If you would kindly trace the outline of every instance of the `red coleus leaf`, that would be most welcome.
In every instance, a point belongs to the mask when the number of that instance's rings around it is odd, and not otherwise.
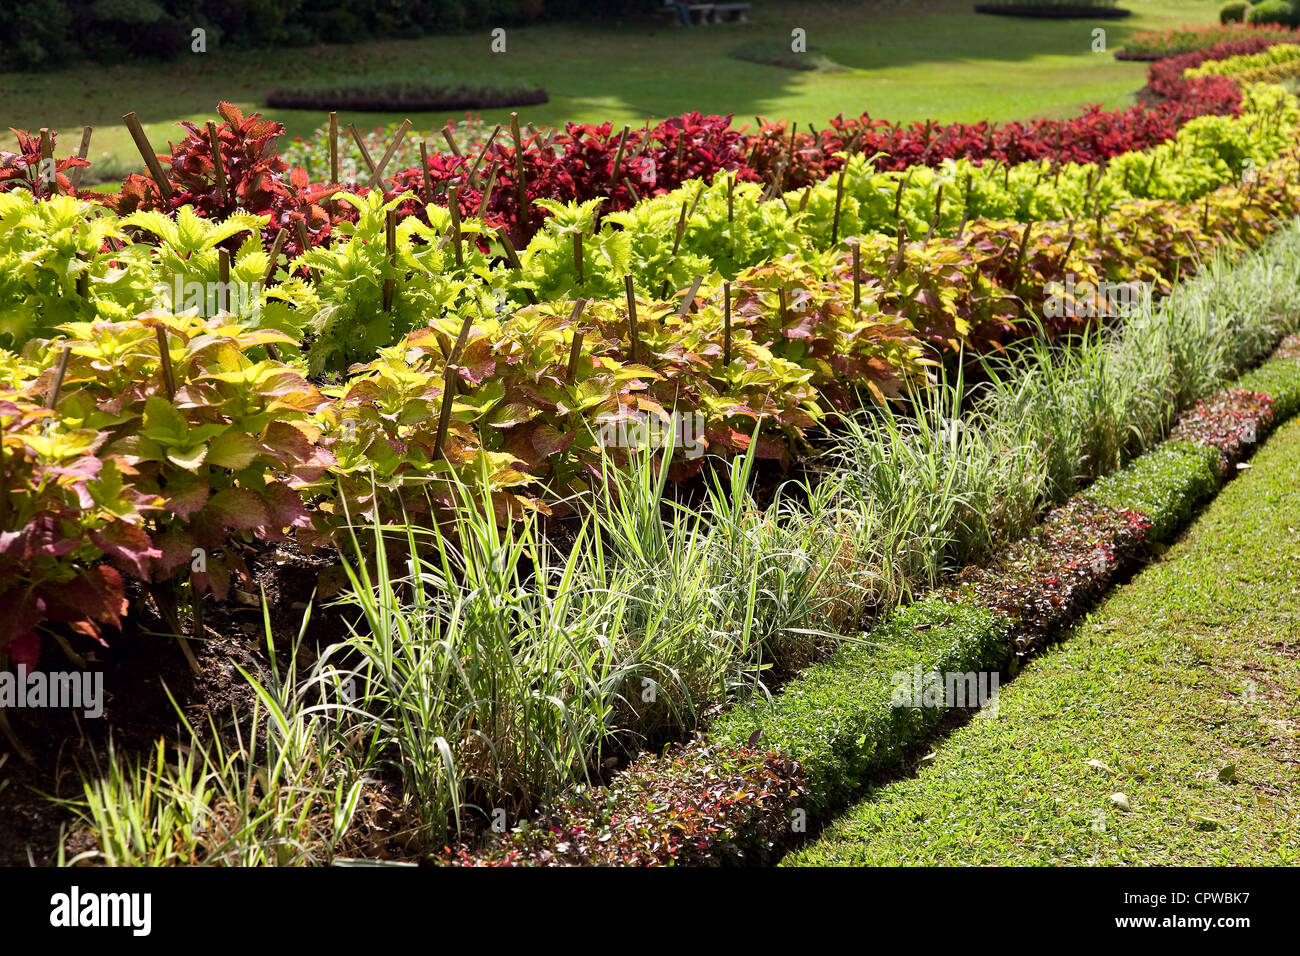
[[[147,580],[149,561],[161,556],[162,552],[154,547],[148,535],[139,526],[122,521],[115,521],[102,529],[90,533],[91,540],[113,561],[139,578]]]
[[[271,483],[261,491],[260,496],[266,506],[269,526],[278,529],[287,527],[306,528],[311,526],[311,518],[298,494],[282,483]]]
[[[87,619],[117,628],[127,609],[123,579],[117,570],[106,565],[99,565],[81,573],[72,580],[57,588],[51,588],[46,596],[46,614],[51,620],[71,622]]]
[[[189,531],[182,528],[172,527],[161,533],[157,538],[155,543],[160,552],[155,565],[159,579],[169,579],[177,569],[193,561],[196,544],[194,537]]]
[[[204,508],[203,513],[206,518],[232,530],[249,531],[268,526],[270,519],[265,505],[255,493],[246,488],[225,488],[214,494]]]

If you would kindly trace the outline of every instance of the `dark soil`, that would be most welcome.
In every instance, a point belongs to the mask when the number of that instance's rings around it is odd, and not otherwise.
[[[203,640],[189,639],[200,669],[193,673],[176,639],[168,634],[154,602],[141,587],[129,596],[132,604],[121,634],[108,634],[108,646],[95,645],[83,638],[68,638],[73,650],[85,658],[89,670],[103,672],[104,710],[100,719],[85,719],[80,712],[57,709],[5,711],[11,728],[30,760],[0,736],[0,865],[50,865],[56,861],[61,829],[74,830],[75,815],[48,798],[76,799],[81,796],[78,767],[93,766],[96,758],[103,759],[110,736],[118,754],[143,754],[161,738],[171,743],[178,740],[179,718],[168,691],[197,731],[207,727],[209,716],[220,723],[250,702],[251,693],[236,664],[255,674],[268,662],[259,591],[265,591],[278,658],[286,660],[322,571],[337,564],[336,554],[304,555],[291,544],[283,543],[246,554],[252,582],[239,586],[225,603],[205,602]],[[316,604],[312,609],[304,650],[322,647],[342,637],[347,628],[342,614]],[[55,641],[44,641],[38,666],[45,671],[76,670]],[[73,851],[87,848],[81,839],[67,842]]]
[[[974,8],[975,12],[987,14],[1031,18],[1052,19],[1121,19],[1130,16],[1132,11],[1123,8],[1098,6],[1085,4],[1073,5],[1060,5],[1012,4],[976,4]]]
[[[549,101],[545,89],[508,89],[453,87],[427,88],[381,87],[362,87],[331,90],[275,90],[266,95],[267,108],[322,110],[349,110],[363,112],[424,112],[487,109],[543,104]]]

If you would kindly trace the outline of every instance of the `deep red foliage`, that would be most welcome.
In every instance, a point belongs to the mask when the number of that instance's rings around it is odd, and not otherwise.
[[[1170,436],[1173,440],[1184,440],[1216,448],[1220,453],[1220,465],[1225,468],[1238,459],[1264,435],[1272,421],[1272,398],[1266,394],[1237,389],[1231,389],[1216,393],[1208,398],[1198,399],[1194,407],[1183,414]]]
[[[500,837],[489,837],[486,847],[449,850],[449,863],[474,866],[568,865],[712,865],[750,861],[761,862],[792,835],[791,814],[799,805],[805,784],[798,764],[776,752],[763,753],[749,748],[723,748],[697,740],[658,756],[641,756],[606,788],[583,787],[555,801],[543,816]]]
[[[269,243],[282,227],[288,229],[286,249],[291,256],[299,254],[298,222],[306,227],[313,245],[329,236],[331,220],[322,204],[338,187],[310,184],[304,169],[290,171],[275,147],[285,131],[281,124],[262,120],[257,112],[246,117],[236,107],[222,101],[216,110],[224,122],[216,127],[220,148],[224,185],[219,183],[207,131],[189,122],[180,122],[187,135],[166,154],[159,154],[172,192],[166,200],[151,177],[139,174],[128,175],[121,191],[108,199],[107,204],[122,216],[139,209],[157,209],[171,213],[188,204],[205,217],[221,219],[238,210],[271,217],[264,236]]]
[[[1012,634],[1018,656],[1024,656],[1040,646],[1053,633],[1072,620],[1104,592],[1113,576],[1139,553],[1150,528],[1150,520],[1138,512],[1105,507],[1077,497],[1050,512],[1040,527],[1015,543],[991,566],[966,568],[956,586],[943,594],[953,601],[977,603],[1012,619]]]
[[[1214,76],[1187,80],[1182,76],[1185,71],[1209,61],[1218,61],[1241,55],[1255,54],[1282,41],[1264,36],[1222,43],[1207,49],[1194,51],[1160,60],[1148,67],[1148,85],[1151,91],[1165,98],[1182,100],[1198,94],[1205,96],[1207,91],[1217,91],[1220,96],[1227,97],[1229,88],[1236,89],[1231,78]]]
[[[1123,153],[1147,148],[1173,138],[1184,123],[1198,115],[1238,113],[1241,93],[1230,79],[1218,76],[1183,82],[1180,69],[1177,83],[1166,84],[1160,91],[1167,99],[1154,105],[1107,111],[1091,104],[1081,115],[1067,120],[1046,119],[997,125],[987,122],[940,125],[930,121],[903,126],[863,114],[855,118],[838,117],[818,133],[794,132],[786,121],[763,121],[751,140],[747,163],[765,182],[779,178],[781,188],[789,190],[816,183],[838,170],[844,161],[836,153],[853,152],[875,157],[874,164],[879,170],[901,170],[915,165],[936,166],[946,159],[995,160],[1011,164],[1042,158],[1079,163],[1100,162]]]
[[[39,134],[34,135],[25,131],[10,128],[18,141],[19,152],[0,151],[0,192],[15,188],[24,188],[33,192],[36,197],[45,198],[53,193],[70,194],[74,192],[71,182],[65,174],[68,170],[91,165],[88,161],[72,156],[54,162],[56,189],[51,189],[48,180],[48,171],[42,176],[41,161],[41,139]],[[51,149],[56,142],[57,134],[51,131]]]

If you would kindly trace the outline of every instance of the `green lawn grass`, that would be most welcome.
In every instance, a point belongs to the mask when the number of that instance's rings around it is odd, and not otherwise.
[[[1300,863],[1300,489],[1300,420],[1275,434],[1241,477],[1227,486],[1185,538],[1088,617],[1056,650],[1036,660],[1000,693],[997,717],[972,720],[935,748],[913,777],[879,787],[811,843],[786,859],[784,865],[1227,865]],[[1110,798],[1123,793],[1131,810],[1119,809]]]
[[[177,139],[176,120],[208,120],[220,98],[247,110],[259,109],[272,88],[321,81],[353,82],[370,70],[405,71],[412,77],[454,75],[479,84],[497,79],[539,83],[550,92],[550,103],[520,110],[522,119],[541,124],[614,121],[636,123],[689,110],[736,114],[738,122],[751,122],[755,113],[823,126],[834,115],[867,112],[893,120],[1007,120],[1073,114],[1089,102],[1125,107],[1144,82],[1146,64],[1115,61],[1112,54],[1132,31],[1214,20],[1218,0],[1123,0],[1135,15],[1120,21],[1010,19],[972,13],[973,0],[870,0],[855,4],[757,2],[752,24],[680,29],[652,20],[623,24],[550,25],[508,30],[505,54],[492,54],[488,33],[274,51],[225,52],[213,48],[170,64],[128,63],[38,74],[0,74],[5,127],[63,130],[61,150],[75,147],[81,125],[96,126],[90,158],[134,169],[141,164],[120,116],[135,110],[156,147]],[[740,44],[762,41],[787,43],[794,27],[805,29],[811,52],[849,68],[846,72],[797,71],[743,61],[727,55]],[[306,135],[323,121],[323,113],[276,109],[265,114],[284,123],[291,136]],[[340,120],[371,128],[402,119],[402,114],[343,114]],[[434,129],[453,114],[410,114],[418,130]],[[1092,52],[1092,30],[1105,29],[1108,52]],[[484,113],[493,122],[509,114],[500,109]]]

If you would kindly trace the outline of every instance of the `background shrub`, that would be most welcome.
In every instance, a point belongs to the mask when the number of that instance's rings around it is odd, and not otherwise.
[[[189,51],[194,28],[206,29],[209,51],[219,44],[232,47],[301,46],[319,42],[353,42],[374,37],[410,38],[436,33],[576,17],[588,18],[643,13],[651,7],[635,0],[429,0],[157,0],[20,0],[8,4],[0,21],[0,70],[25,70],[51,68],[84,57],[107,63],[125,57],[171,59]]]
[[[1220,23],[1225,24],[1244,21],[1247,13],[1251,8],[1251,4],[1246,0],[1231,0],[1220,9],[1219,16]]]
[[[741,746],[759,729],[762,747],[793,757],[804,771],[807,785],[806,804],[815,815],[850,798],[870,773],[893,765],[907,748],[917,743],[947,713],[941,708],[892,707],[896,674],[920,671],[959,672],[1000,669],[1009,657],[1008,622],[984,608],[929,598],[902,608],[877,623],[863,643],[843,647],[829,659],[808,669],[773,700],[736,708],[723,715],[710,729],[716,742]]]
[[[1298,21],[1296,8],[1286,0],[1264,0],[1250,8],[1247,14],[1247,21],[1251,24],[1273,24],[1294,26]]]
[[[1156,541],[1167,541],[1190,520],[1199,504],[1213,495],[1218,486],[1218,450],[1182,441],[1170,441],[1133,461],[1128,467],[1099,480],[1085,493],[1085,497],[1108,507],[1135,510],[1148,517],[1152,525],[1149,538]]]

